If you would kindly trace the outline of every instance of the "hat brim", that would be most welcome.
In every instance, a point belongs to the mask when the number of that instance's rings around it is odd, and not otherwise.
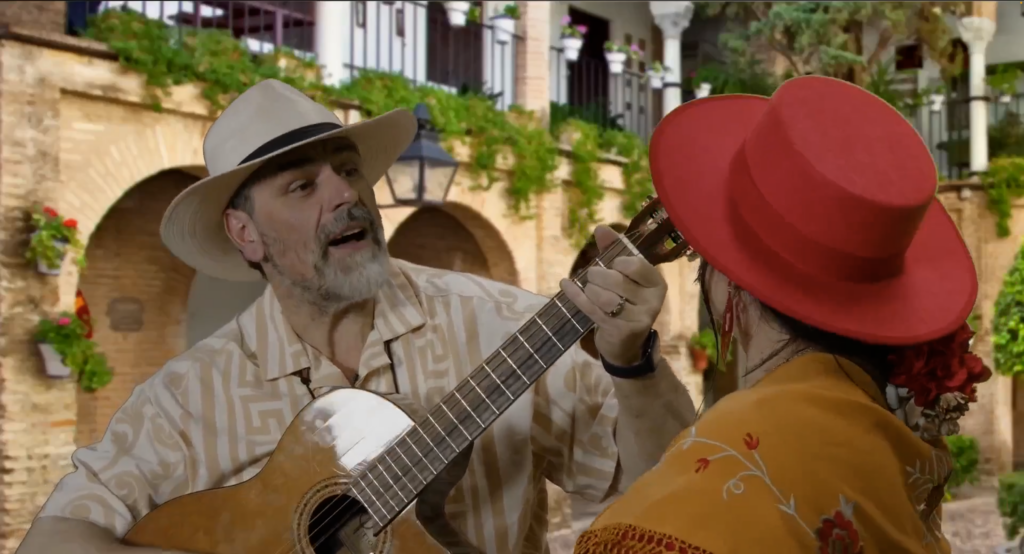
[[[936,198],[932,202],[905,256],[903,271],[894,278],[873,282],[840,282],[813,275],[793,266],[765,245],[743,241],[730,221],[737,217],[729,199],[730,164],[768,105],[768,98],[745,95],[723,95],[688,102],[668,115],[655,130],[650,143],[650,165],[655,188],[674,226],[709,264],[761,301],[787,315],[825,331],[871,343],[895,345],[914,344],[947,335],[963,324],[973,308],[978,288],[975,269],[968,250],[953,221]]]
[[[376,184],[414,139],[418,124],[412,113],[406,110],[394,110],[380,116],[340,128],[294,144],[263,157],[241,165],[227,172],[202,179],[188,188],[172,201],[165,213],[161,225],[161,236],[164,243],[173,254],[196,270],[218,278],[233,281],[256,281],[263,277],[248,265],[224,230],[223,213],[231,198],[245,179],[270,159],[311,143],[341,137],[349,138],[359,150],[363,173],[368,182]]]

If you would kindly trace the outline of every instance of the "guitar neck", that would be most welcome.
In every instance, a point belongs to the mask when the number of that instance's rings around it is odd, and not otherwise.
[[[368,465],[359,475],[353,489],[382,528],[405,509],[434,476],[484,432],[594,325],[574,304],[560,291],[467,377],[389,448]],[[623,239],[599,257],[595,264],[607,265],[617,257],[636,254],[635,248]],[[586,270],[572,279],[581,287],[586,284]]]

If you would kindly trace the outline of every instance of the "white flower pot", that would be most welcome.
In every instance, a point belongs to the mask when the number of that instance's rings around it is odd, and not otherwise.
[[[50,267],[45,264],[44,261],[37,259],[36,264],[37,272],[44,275],[53,276],[59,276],[61,273],[61,265],[54,267]],[[66,252],[68,243],[61,241],[55,241],[55,243],[62,252]],[[38,234],[37,231],[30,236],[34,236]],[[64,258],[64,254],[61,255],[61,262]]]
[[[492,23],[495,35],[495,41],[499,44],[507,44],[511,41],[516,29],[516,20],[506,15],[499,15],[491,18]]]
[[[1008,94],[1001,94],[998,98],[998,102],[1003,104],[1007,104],[1011,103],[1012,100],[1012,96]]]
[[[661,90],[664,86],[664,72],[658,72],[648,71],[647,75],[648,77],[650,87],[654,90]]]
[[[44,366],[44,370],[47,376],[53,379],[65,379],[72,376],[72,370],[64,364],[62,356],[58,353],[52,345],[44,343],[38,343],[37,345],[43,360]]]
[[[577,61],[584,41],[582,37],[566,36],[561,37],[561,42],[565,58],[568,62],[573,62]]]
[[[697,89],[695,91],[695,97],[699,99],[709,97],[712,91],[712,87],[711,83],[705,82],[701,82]]]
[[[609,73],[613,75],[621,74],[624,70],[624,64],[627,58],[627,54],[625,52],[613,51],[605,51],[605,55],[609,68]]]
[[[929,97],[930,110],[933,112],[939,112],[942,110],[945,100],[945,95],[941,94],[930,94]]]
[[[445,6],[447,13],[449,22],[452,27],[464,27],[467,22],[467,17],[472,3],[468,1],[451,1],[445,2]]]

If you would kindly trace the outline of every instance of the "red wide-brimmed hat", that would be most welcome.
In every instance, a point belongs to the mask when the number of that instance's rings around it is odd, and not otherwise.
[[[826,331],[872,343],[895,345],[915,344],[949,334],[963,324],[974,306],[978,288],[974,264],[957,228],[936,197],[937,169],[921,137],[900,113],[878,97],[854,85],[831,78],[809,76],[789,80],[770,98],[747,95],[722,95],[689,102],[670,113],[656,128],[650,143],[650,164],[655,188],[673,224],[707,262],[756,298],[785,314]]]

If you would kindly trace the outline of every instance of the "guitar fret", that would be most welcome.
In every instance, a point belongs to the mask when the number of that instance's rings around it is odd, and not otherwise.
[[[405,476],[405,473],[399,469],[391,459],[386,450],[383,453],[384,459],[388,462],[397,473],[401,479],[412,492],[415,496],[416,491],[415,487],[413,487],[411,483],[409,483]],[[403,495],[403,500],[405,499]]]
[[[448,416],[462,432],[470,442],[473,440],[473,437],[468,434],[459,422],[451,413],[442,401],[440,404],[441,407],[445,412]]]
[[[519,375],[525,383],[530,384],[530,382],[520,370],[504,351],[503,348],[499,348],[498,351]]]
[[[449,460],[444,457],[433,442],[417,424],[415,427],[420,433],[431,447],[438,455],[442,459],[445,465]],[[435,470],[435,475],[437,473]]]
[[[362,480],[362,475],[354,480],[354,482],[362,485],[367,495],[379,509],[381,514],[386,516],[388,513],[380,502],[372,492],[366,483]],[[365,506],[372,515],[373,511],[369,505],[360,497],[360,502]],[[380,519],[375,516],[373,517],[380,525]],[[385,492],[381,488],[381,493]],[[352,490],[355,490],[354,486]]]
[[[490,401],[487,396],[481,391],[472,378],[472,373],[467,378],[468,381],[476,391],[482,397],[485,402],[491,409],[496,415],[500,413]]]
[[[539,325],[558,347],[560,349],[565,352],[565,349],[557,339],[540,319],[535,315],[531,318],[539,324]]]
[[[494,374],[485,362],[481,365],[487,372],[491,377],[499,386],[511,400],[515,400],[515,398],[504,386],[501,381]]]
[[[532,356],[540,363],[543,369],[547,369],[548,364],[541,359],[527,341],[522,337],[518,331],[514,334],[523,344],[527,349]]]
[[[386,500],[397,510],[398,506],[391,499],[390,494],[389,496],[372,475],[372,466],[370,466],[364,475],[368,476],[377,488],[383,493]]]
[[[412,470],[423,484],[427,484],[427,480],[423,478],[416,468],[414,464],[410,462],[410,461],[405,455],[399,447],[394,448]],[[408,441],[407,435],[403,435],[406,439]],[[427,460],[423,460],[425,464]],[[423,458],[421,455],[420,457],[422,460]],[[412,445],[411,441],[408,442]],[[415,446],[414,449],[415,451]],[[429,463],[428,466],[429,468]],[[412,489],[411,485],[410,486]]]
[[[437,473],[430,464],[427,458],[422,454],[409,437],[407,433],[402,435],[408,444],[410,445],[420,458],[427,466],[431,473],[433,474],[432,477],[437,474]],[[430,442],[428,438],[428,443]]]
[[[457,387],[453,391],[454,395],[476,421],[483,430],[486,426],[469,406],[458,392]]]
[[[573,317],[565,308],[562,304],[557,295],[552,299],[561,310],[577,328],[582,333],[584,333],[584,329],[578,325]]]
[[[452,447],[456,453],[459,451],[458,447],[454,444],[445,432],[439,426],[433,418],[428,412],[427,417],[434,426],[442,435]],[[445,459],[446,463],[449,461]]]
[[[364,500],[358,490],[354,485],[357,484],[362,484],[358,478],[352,481],[353,485],[351,489],[352,493],[355,495],[356,499],[362,506],[366,507],[367,511],[378,525],[382,525],[382,519],[378,518],[371,505]],[[371,499],[373,499],[376,504],[376,499],[369,495]],[[382,507],[381,509],[381,514],[385,513]],[[364,491],[367,488],[363,485]],[[369,494],[368,489],[366,494]]]

